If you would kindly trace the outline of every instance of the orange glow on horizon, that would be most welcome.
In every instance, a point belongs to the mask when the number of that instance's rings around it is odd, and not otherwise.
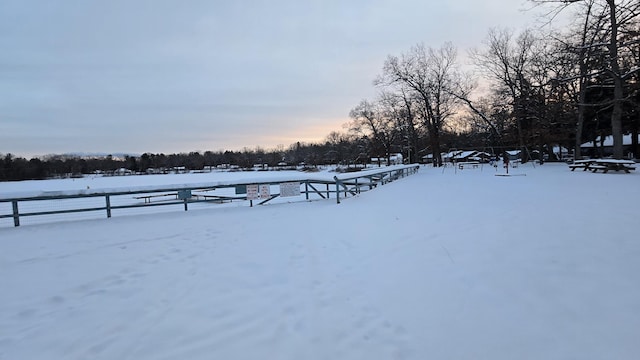
[[[207,151],[241,151],[245,149],[249,149],[253,150],[259,148],[268,151],[276,148],[282,146],[286,149],[297,142],[309,144],[323,142],[331,132],[344,132],[344,124],[348,123],[349,118],[332,118],[330,119],[320,119],[314,120],[312,124],[297,126],[295,120],[290,122],[291,126],[282,131],[282,127],[274,128],[270,131],[260,135],[244,134],[237,134],[226,136],[224,141],[211,139],[211,140],[200,141],[196,146],[200,152]]]

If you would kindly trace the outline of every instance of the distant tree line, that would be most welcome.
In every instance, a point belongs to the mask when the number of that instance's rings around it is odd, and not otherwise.
[[[320,143],[297,143],[268,150],[258,148],[239,151],[197,152],[164,155],[147,153],[139,156],[89,158],[58,156],[29,160],[8,154],[0,156],[0,181],[44,178],[92,173],[98,171],[110,172],[122,168],[137,172],[178,167],[194,170],[226,164],[248,169],[257,164],[272,166],[283,163],[313,167],[324,164],[358,165],[372,158],[389,158],[391,154],[402,153],[407,162],[420,162],[427,154],[435,167],[442,164],[441,153],[452,149],[535,149],[553,159],[552,146],[559,145],[574,151],[577,158],[581,156],[580,144],[613,135],[613,157],[623,158],[622,134],[632,133],[631,154],[638,158],[638,130],[640,126],[640,2],[633,0],[528,0],[533,4],[546,7],[550,24],[559,13],[571,11],[571,24],[560,30],[545,27],[515,32],[501,28],[490,29],[483,44],[469,53],[474,69],[463,71],[457,60],[457,49],[449,42],[436,49],[420,43],[401,55],[389,55],[373,85],[380,91],[374,99],[364,99],[350,111],[346,132],[333,131]],[[528,161],[528,150],[523,161]]]
[[[268,150],[258,147],[252,149],[246,148],[240,151],[212,151],[166,154],[145,153],[139,156],[126,155],[122,157],[104,156],[51,155],[40,158],[27,159],[9,154],[0,154],[0,181],[30,180],[80,176],[84,174],[113,173],[120,169],[125,169],[135,173],[155,173],[180,168],[191,171],[205,170],[207,168],[235,166],[241,169],[271,168],[292,166],[314,168],[323,165],[337,165],[347,167],[354,167],[368,163],[371,157],[383,154],[370,147],[370,143],[364,138],[349,133],[331,132],[324,141],[316,143],[297,142],[287,147],[282,145]],[[445,137],[453,142],[465,141],[464,136],[452,133],[446,133]],[[393,144],[390,149],[400,154],[406,147],[400,142]]]
[[[266,150],[259,147],[254,149],[246,148],[240,151],[213,151],[166,154],[145,153],[140,156],[125,156],[121,158],[111,156],[95,157],[85,157],[69,155],[52,155],[42,158],[27,159],[10,154],[0,155],[0,181],[8,181],[80,176],[84,174],[101,173],[113,173],[120,169],[126,169],[132,172],[147,173],[155,173],[180,168],[187,170],[203,170],[207,167],[227,167],[232,165],[244,169],[254,169],[256,166],[270,168],[286,165],[293,165],[313,168],[321,165],[332,164],[349,166],[367,163],[369,151],[364,143],[345,134],[332,133],[324,143],[310,144],[298,142],[287,148],[280,146],[270,150]]]
[[[27,159],[10,154],[0,154],[0,181],[35,180],[52,178],[73,177],[96,173],[111,174],[120,169],[125,169],[135,173],[155,173],[180,168],[191,171],[197,171],[209,168],[234,166],[240,169],[273,168],[294,166],[304,168],[315,168],[325,165],[333,165],[354,168],[369,163],[372,157],[386,158],[388,154],[380,148],[373,147],[370,140],[353,132],[334,132],[329,134],[324,141],[316,143],[297,142],[287,147],[280,145],[273,149],[253,148],[245,148],[240,151],[212,151],[166,154],[145,153],[139,156],[128,155],[117,157],[111,155],[101,156],[50,155],[40,158]],[[446,144],[461,144],[470,148],[474,144],[466,134],[444,131],[442,137]],[[392,142],[386,149],[394,153],[404,153],[405,159],[410,154],[412,161],[419,161],[418,155],[413,153],[407,147],[408,142],[404,139]],[[419,148],[426,145],[426,138],[418,136],[418,140],[410,143]]]

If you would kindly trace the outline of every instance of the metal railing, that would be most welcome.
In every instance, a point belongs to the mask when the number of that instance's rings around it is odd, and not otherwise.
[[[22,219],[28,217],[44,217],[52,215],[80,213],[101,213],[108,218],[112,217],[114,211],[121,211],[124,215],[127,209],[145,209],[170,206],[182,206],[186,212],[190,206],[215,203],[222,204],[240,201],[249,202],[249,206],[253,206],[255,201],[260,205],[284,197],[302,197],[306,200],[319,199],[329,199],[334,193],[337,204],[346,197],[353,196],[406,176],[417,173],[419,165],[403,165],[351,173],[325,178],[297,178],[270,180],[266,179],[251,181],[189,185],[179,185],[118,190],[89,190],[46,192],[35,195],[0,197],[0,220],[13,219],[13,226],[20,226]]]

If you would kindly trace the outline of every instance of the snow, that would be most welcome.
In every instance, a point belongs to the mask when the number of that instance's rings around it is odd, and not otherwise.
[[[639,174],[572,172],[562,163],[534,167],[523,165],[509,171],[527,176],[497,177],[492,166],[459,171],[422,167],[419,173],[343,201],[340,205],[331,200],[205,209],[117,217],[106,219],[0,228],[0,359],[587,359],[635,359],[640,357],[640,271],[637,212],[640,199]],[[35,191],[32,183],[11,183],[12,191]],[[140,176],[152,185],[161,178]],[[184,174],[198,184],[202,178]],[[117,181],[139,181],[132,176]]]
[[[135,176],[89,176],[81,178],[61,179],[42,181],[37,180],[0,184],[0,199],[6,199],[20,197],[32,197],[46,195],[104,194],[105,193],[122,191],[161,190],[169,188],[205,188],[213,186],[264,181],[265,182],[289,179],[290,180],[309,178],[305,173],[292,171],[280,171],[271,173],[261,172],[227,172],[155,175]]]

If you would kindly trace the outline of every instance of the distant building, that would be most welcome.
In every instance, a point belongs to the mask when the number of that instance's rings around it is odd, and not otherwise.
[[[170,172],[173,173],[177,174],[188,173],[188,171],[185,166],[175,166],[170,169]]]
[[[442,155],[443,162],[488,162],[491,156],[491,154],[485,152],[474,150],[464,151],[456,150]]]
[[[130,170],[125,168],[120,168],[116,170],[114,170],[113,174],[117,176],[131,175],[134,173]]]

